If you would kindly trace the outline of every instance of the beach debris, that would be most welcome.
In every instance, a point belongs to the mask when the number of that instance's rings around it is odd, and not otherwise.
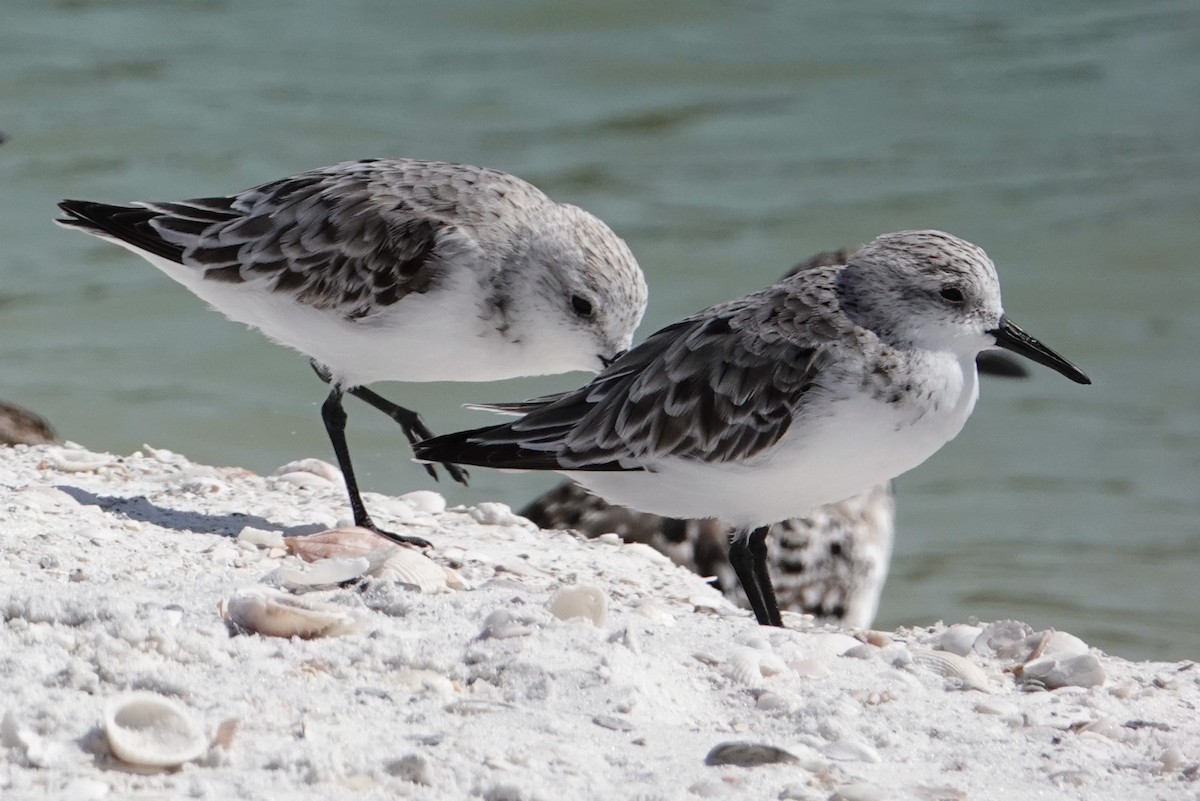
[[[416,511],[432,515],[440,514],[445,511],[447,505],[443,496],[436,492],[427,490],[420,490],[407,493],[398,498],[405,502]]]
[[[239,633],[251,633],[277,637],[306,639],[349,634],[357,629],[357,620],[343,608],[309,599],[301,599],[269,588],[255,587],[239,591],[219,604],[220,615]]]
[[[59,762],[64,752],[64,743],[42,736],[29,727],[21,725],[12,710],[7,710],[0,722],[0,744],[7,748],[12,748],[22,753],[29,764],[39,768],[51,768]]]
[[[937,649],[966,657],[972,651],[973,645],[983,632],[983,627],[962,624],[952,624],[940,636],[936,645]]]
[[[372,568],[372,561],[363,555],[355,557],[338,557],[322,559],[309,563],[294,559],[285,560],[278,569],[278,577],[284,586],[299,590],[321,587],[330,587],[354,580],[367,573]]]
[[[245,526],[236,537],[239,544],[270,549],[285,547],[285,539],[280,531],[259,529],[251,526]]]
[[[416,589],[424,593],[437,593],[455,589],[461,589],[465,586],[457,572],[438,564],[418,550],[408,547],[394,547],[381,558],[369,557],[372,563],[367,575],[381,580],[397,582]]]
[[[397,546],[385,538],[366,528],[355,526],[348,526],[330,529],[312,534],[283,537],[283,546],[292,554],[307,562],[313,562],[323,559],[346,557],[361,557],[376,551],[388,550]]]
[[[290,462],[280,467],[270,474],[272,478],[292,484],[298,487],[314,487],[321,488],[343,484],[343,478],[340,470],[332,464],[316,458],[306,458]]]
[[[827,758],[838,761],[853,761],[871,763],[881,763],[881,758],[877,750],[863,741],[850,737],[845,737],[828,743],[821,748],[821,754]]]
[[[912,661],[949,681],[962,689],[976,690],[985,692],[989,691],[987,674],[976,664],[966,657],[947,651],[917,649],[912,652]]]
[[[103,727],[111,753],[121,761],[135,766],[153,768],[173,768],[200,757],[208,750],[209,742],[189,711],[177,701],[149,691],[138,691],[117,697],[105,707]]]
[[[705,764],[711,766],[731,765],[743,767],[753,767],[771,764],[790,763],[800,761],[796,755],[782,748],[766,744],[742,741],[731,741],[718,744],[709,751],[704,760]]]
[[[607,618],[608,597],[602,589],[593,585],[575,584],[560,589],[551,599],[547,607],[553,615],[561,620],[576,618],[585,618],[598,627],[603,626]]]
[[[1095,687],[1102,686],[1107,678],[1099,658],[1092,654],[1084,654],[1063,659],[1044,657],[1017,666],[1014,672],[1023,683],[1036,685],[1051,690],[1069,686],[1086,687]]]

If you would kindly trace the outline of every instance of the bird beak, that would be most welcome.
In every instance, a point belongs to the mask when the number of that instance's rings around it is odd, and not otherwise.
[[[996,345],[1050,368],[1079,384],[1091,384],[1091,379],[1077,367],[1024,331],[1004,315],[1001,315],[998,328],[988,332],[995,337]]]

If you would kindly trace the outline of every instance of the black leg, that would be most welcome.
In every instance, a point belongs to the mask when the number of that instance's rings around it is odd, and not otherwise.
[[[426,547],[432,545],[428,541],[418,537],[399,535],[383,530],[376,526],[370,517],[361,498],[353,470],[345,437],[345,429],[347,417],[341,402],[343,391],[335,386],[322,406],[322,416],[340,468],[343,474],[354,519],[356,525],[366,528],[396,542]]]
[[[766,539],[769,532],[769,527],[763,526],[753,531],[749,537],[749,546],[753,559],[753,565],[760,592],[764,602],[769,625],[783,628],[781,616],[769,571],[767,562],[768,552]]]
[[[759,624],[782,627],[781,616],[767,569],[766,558],[766,538],[769,528],[764,526],[751,531],[739,530],[731,542],[729,550],[729,560],[748,599]]]
[[[348,390],[349,394],[367,403],[383,413],[400,425],[403,433],[411,444],[432,437],[433,433],[423,422],[418,413],[402,407],[363,387],[355,387]],[[452,479],[464,485],[468,485],[468,472],[459,465],[443,463],[443,466]],[[310,361],[312,368],[324,382],[330,383],[331,378],[326,368],[314,361]],[[438,481],[438,476],[433,464],[425,464],[424,468],[431,477]]]

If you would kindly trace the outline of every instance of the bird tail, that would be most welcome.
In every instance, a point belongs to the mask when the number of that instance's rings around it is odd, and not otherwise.
[[[417,461],[431,463],[449,463],[505,469],[534,470],[554,470],[563,468],[554,452],[529,449],[522,446],[511,434],[511,428],[507,425],[497,425],[432,437],[414,444],[414,453]]]

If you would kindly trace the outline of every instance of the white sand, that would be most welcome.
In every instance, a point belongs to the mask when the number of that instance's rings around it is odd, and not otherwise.
[[[1028,668],[1045,680],[1103,684],[1045,690],[1012,674],[1035,644],[1010,623],[984,631],[941,627],[862,636],[883,648],[788,617],[789,630],[764,630],[696,578],[645,548],[536,530],[498,505],[438,513],[429,494],[410,501],[367,495],[379,523],[434,540],[433,559],[456,567],[467,589],[428,595],[385,580],[309,593],[357,618],[355,633],[308,640],[231,633],[217,611],[219,602],[247,588],[277,584],[282,552],[237,541],[243,527],[302,534],[333,526],[347,510],[342,489],[320,466],[266,479],[235,468],[210,468],[153,448],[121,459],[66,447],[0,448],[0,716],[0,799],[199,798],[224,799],[685,799],[1174,799],[1200,796],[1200,672],[1193,664],[1133,663],[1091,651],[1066,636],[1044,641],[1044,657]],[[101,723],[106,704],[135,688],[180,701],[214,745],[175,771],[137,772],[111,755]],[[596,586],[607,597],[607,617],[599,627],[586,619],[559,620],[547,610],[553,593],[577,582]],[[786,748],[793,761],[749,767],[705,764],[706,753],[727,741]],[[978,690],[931,670],[930,648],[954,641],[983,672]],[[484,620],[505,609],[508,622],[495,618],[488,637]]]

